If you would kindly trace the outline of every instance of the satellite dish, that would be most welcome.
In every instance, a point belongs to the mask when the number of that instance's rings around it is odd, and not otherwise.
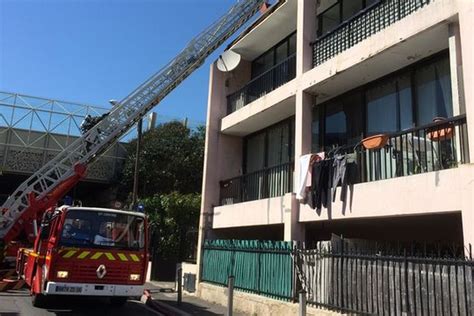
[[[226,50],[221,56],[220,55],[217,61],[217,67],[220,71],[224,72],[228,72],[231,71],[236,68],[239,64],[241,60],[241,56],[237,53],[234,52],[230,50]]]

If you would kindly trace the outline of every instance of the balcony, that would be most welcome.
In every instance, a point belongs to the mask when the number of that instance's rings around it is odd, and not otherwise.
[[[220,205],[227,205],[256,200],[281,196],[292,191],[292,187],[294,164],[291,162],[267,168],[230,179],[225,180],[220,182]]]
[[[227,114],[231,114],[239,109],[256,100],[268,93],[274,90],[295,78],[296,74],[296,55],[292,55],[282,62],[276,65],[267,71],[256,77],[239,90],[227,96]]]
[[[356,161],[359,170],[360,182],[368,182],[412,175],[454,168],[460,164],[469,163],[466,116],[462,115],[450,119],[411,129],[390,135],[385,147],[378,149],[366,149],[356,148],[355,152],[357,156]],[[353,145],[336,151],[350,153],[353,149]]]
[[[366,8],[342,23],[332,31],[316,39],[313,45],[313,68],[332,58],[366,39],[416,11],[434,1],[432,0],[420,0],[416,1],[410,0],[381,0]]]

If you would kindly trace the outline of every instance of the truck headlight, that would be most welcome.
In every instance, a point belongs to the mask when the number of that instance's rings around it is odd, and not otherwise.
[[[57,271],[57,278],[67,278],[68,276],[68,271]]]
[[[130,280],[133,281],[139,281],[140,279],[140,274],[130,274]]]

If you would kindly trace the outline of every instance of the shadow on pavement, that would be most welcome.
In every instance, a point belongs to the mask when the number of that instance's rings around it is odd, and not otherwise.
[[[159,299],[157,300],[161,302],[169,305],[173,307],[181,310],[192,315],[215,316],[216,315],[224,315],[224,313],[216,313],[210,310],[212,308],[204,306],[203,306],[189,302],[182,301],[181,305],[179,307],[175,301]]]

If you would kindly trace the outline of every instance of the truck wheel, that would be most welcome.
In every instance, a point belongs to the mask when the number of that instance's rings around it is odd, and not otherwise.
[[[110,300],[111,304],[115,306],[121,306],[125,304],[127,300],[127,297],[111,297]]]
[[[39,308],[44,307],[46,299],[44,295],[40,293],[32,293],[32,305],[35,307]]]

